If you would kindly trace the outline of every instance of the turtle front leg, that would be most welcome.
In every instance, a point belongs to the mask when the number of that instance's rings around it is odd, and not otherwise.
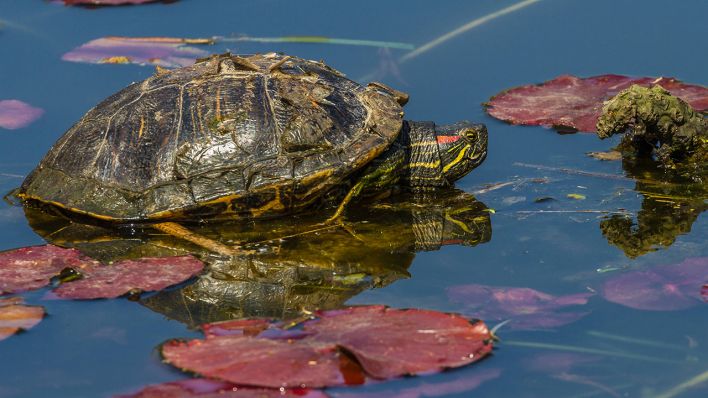
[[[326,225],[341,224],[341,219],[348,204],[365,190],[369,191],[385,191],[398,184],[408,166],[407,160],[410,147],[398,142],[403,138],[399,137],[399,139],[386,151],[376,159],[364,170],[363,174],[355,184],[350,189],[339,205],[335,213],[322,224]]]
[[[193,232],[178,223],[172,222],[162,222],[160,223],[152,224],[152,227],[157,230],[190,242],[195,244],[212,252],[229,256],[249,254],[254,253],[251,251],[243,250],[237,247],[225,245],[217,241]]]
[[[347,194],[339,205],[335,213],[330,217],[322,224],[326,225],[331,225],[341,223],[341,219],[347,206],[352,199],[359,195],[366,185],[365,179],[363,179],[358,182],[349,190]]]

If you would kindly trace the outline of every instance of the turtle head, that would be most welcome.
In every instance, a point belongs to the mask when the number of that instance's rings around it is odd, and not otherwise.
[[[488,135],[486,126],[482,124],[475,124],[467,121],[458,122],[458,123],[442,126],[436,126],[436,138],[440,155],[443,174],[445,179],[451,184],[464,176],[483,162],[487,154]]]

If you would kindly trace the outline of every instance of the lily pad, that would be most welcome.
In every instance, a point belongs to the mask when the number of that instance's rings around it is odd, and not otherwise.
[[[0,100],[0,128],[11,129],[18,129],[27,126],[40,117],[44,112],[42,109],[34,107],[22,101],[11,99],[9,100]]]
[[[53,291],[59,298],[79,299],[114,298],[135,290],[146,291],[161,290],[165,288],[182,282],[198,274],[203,268],[203,263],[192,256],[177,256],[173,257],[149,258],[121,261],[111,265],[104,265],[96,266],[82,270],[82,279],[64,283]]]
[[[448,288],[448,295],[452,301],[463,304],[463,313],[472,316],[496,321],[511,320],[508,327],[523,330],[546,329],[559,327],[575,321],[585,316],[588,312],[561,312],[557,311],[568,306],[585,305],[592,293],[584,293],[562,296],[555,296],[529,288],[507,287],[497,287],[474,284],[455,286]]]
[[[106,63],[115,63],[150,64],[168,68],[191,65],[199,58],[207,56],[210,52],[188,45],[192,44],[210,44],[212,39],[190,39],[166,37],[114,37],[110,36],[93,40],[63,55],[62,59],[66,61],[101,64]]]
[[[686,309],[702,303],[701,291],[705,289],[705,284],[708,280],[708,257],[700,257],[696,258],[690,258],[678,264],[658,266],[646,271],[632,271],[617,276],[606,281],[603,290],[603,296],[609,301],[639,310],[668,311]]]
[[[274,388],[296,386],[312,388],[348,384],[361,384],[365,375],[377,379],[382,379],[438,371],[446,368],[462,366],[479,360],[492,350],[491,335],[482,321],[470,321],[457,315],[424,310],[403,310],[377,306],[364,306],[331,311],[318,312],[315,319],[304,322],[298,330],[286,330],[275,324],[255,335],[243,333],[222,335],[208,334],[206,339],[186,341],[172,340],[162,345],[161,350],[165,361],[181,369],[241,385],[261,386]],[[235,330],[232,324],[223,329]],[[205,328],[214,330],[214,325]],[[350,357],[358,362],[352,363]]]
[[[0,341],[22,330],[27,330],[38,324],[43,318],[45,314],[43,306],[28,306],[23,304],[23,300],[19,297],[8,298],[0,299]]]
[[[587,132],[594,132],[604,102],[635,83],[644,87],[659,85],[690,104],[697,111],[708,111],[708,88],[702,86],[687,84],[673,78],[660,77],[656,78],[647,77],[639,78],[617,75],[603,75],[586,78],[581,78],[570,75],[564,75],[537,85],[526,85],[504,91],[491,98],[487,104],[487,111],[491,116],[513,124],[532,125],[541,125],[549,127],[557,127]]]
[[[153,385],[147,387],[134,394],[117,396],[113,398],[249,398],[253,397],[264,398],[327,398],[328,395],[318,390],[314,390],[301,388],[287,389],[274,389],[247,387],[241,387],[230,383],[206,379],[188,379],[179,381]]]
[[[97,261],[81,255],[77,249],[66,249],[51,245],[44,245],[17,249],[0,253],[0,294],[8,294],[41,288],[50,283],[51,278],[58,276],[64,269],[72,269],[82,278],[64,283],[53,291],[58,297],[76,299],[110,298],[117,297],[136,289],[143,291],[164,289],[166,287],[183,282],[203,270],[203,263],[192,256],[186,256],[155,258],[143,258],[135,260],[120,261],[112,265],[102,265]]]
[[[49,284],[51,278],[57,275],[65,268],[82,269],[97,265],[96,261],[82,256],[76,249],[66,249],[51,245],[27,247],[0,253],[0,295],[14,293],[41,288]]]

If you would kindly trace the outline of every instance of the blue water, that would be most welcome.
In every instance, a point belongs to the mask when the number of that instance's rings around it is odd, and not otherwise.
[[[560,135],[548,128],[511,126],[487,116],[480,105],[502,89],[568,74],[587,76],[609,73],[643,76],[672,76],[691,83],[708,85],[706,39],[708,7],[706,1],[544,0],[466,32],[398,66],[398,72],[379,69],[383,58],[396,60],[406,52],[392,49],[387,56],[375,48],[325,44],[279,43],[236,43],[207,50],[245,53],[277,51],[326,62],[354,79],[372,76],[411,95],[406,117],[443,123],[466,119],[487,123],[491,135],[487,162],[456,184],[462,190],[473,193],[492,183],[517,182],[476,196],[491,209],[492,239],[473,247],[450,245],[435,251],[418,253],[407,271],[412,275],[381,288],[365,291],[349,299],[348,304],[379,304],[460,312],[463,307],[449,300],[445,289],[453,285],[475,284],[532,288],[555,296],[599,291],[605,280],[625,272],[681,262],[688,257],[707,257],[708,218],[703,213],[671,245],[632,259],[604,238],[599,227],[605,214],[566,211],[626,209],[635,218],[643,200],[633,181],[542,170],[517,164],[533,164],[621,176],[626,175],[619,162],[599,162],[584,153],[610,149],[617,141],[601,141],[590,134]],[[30,126],[16,130],[0,130],[0,193],[16,188],[58,137],[96,103],[114,92],[153,73],[152,67],[129,65],[92,65],[61,61],[62,54],[90,40],[107,35],[196,37],[241,34],[257,37],[304,35],[403,42],[419,46],[470,21],[514,3],[510,1],[358,1],[354,2],[298,1],[181,0],[176,3],[93,9],[69,7],[38,0],[3,0],[0,4],[0,99],[19,99],[45,110],[45,114]],[[708,369],[708,305],[700,302],[688,309],[672,311],[637,310],[606,301],[597,294],[587,304],[566,310],[588,313],[576,322],[543,331],[523,331],[504,326],[498,333],[501,339],[493,356],[474,366],[430,376],[398,380],[362,389],[374,391],[393,391],[474,378],[484,372],[497,372],[499,377],[486,381],[473,391],[441,391],[442,396],[575,397],[605,396],[654,397]],[[23,294],[29,303],[45,305],[49,316],[34,329],[0,342],[0,397],[101,397],[134,391],[146,385],[179,379],[184,375],[160,363],[155,347],[168,338],[200,336],[184,324],[125,299],[84,302],[46,301],[43,291]],[[20,208],[1,203],[0,208],[0,250],[44,243],[28,224]],[[708,397],[708,382],[676,395],[680,397]],[[570,357],[574,365],[558,368],[558,355]],[[558,199],[550,204],[533,202],[544,195]],[[585,194],[586,200],[568,199],[567,193]],[[520,346],[519,342],[552,344],[556,346]],[[567,212],[528,214],[545,208]],[[528,180],[546,177],[545,184]]]

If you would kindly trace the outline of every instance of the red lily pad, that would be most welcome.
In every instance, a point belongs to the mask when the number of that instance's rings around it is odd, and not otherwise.
[[[280,389],[257,388],[251,387],[241,387],[230,383],[206,379],[189,379],[179,381],[154,385],[149,386],[134,394],[117,396],[113,398],[249,398],[253,397],[264,398],[326,398],[329,396],[318,390],[313,390],[301,388],[289,389],[280,390]]]
[[[562,326],[575,321],[585,316],[588,312],[557,312],[565,307],[586,304],[592,293],[584,293],[562,296],[554,296],[529,288],[503,287],[496,287],[474,284],[449,287],[448,295],[452,301],[464,304],[462,312],[470,316],[499,321],[510,319],[509,327],[513,329],[528,330],[553,328]]]
[[[233,323],[219,330],[231,330],[230,334],[222,335],[208,334],[205,340],[178,341],[174,340],[166,342],[161,349],[165,361],[181,369],[238,384],[276,388],[292,386],[308,387],[312,388],[364,382],[363,374],[376,379],[381,379],[432,372],[446,368],[462,366],[479,360],[492,350],[491,336],[485,324],[479,320],[471,322],[461,316],[425,310],[401,310],[378,306],[365,306],[317,313],[317,318],[303,323],[300,330],[285,330],[273,325],[255,335],[234,332]],[[349,355],[356,360],[360,368],[349,361]],[[206,330],[216,330],[211,324]]]
[[[45,315],[44,308],[40,306],[28,306],[23,304],[23,300],[19,297],[8,298],[0,299],[0,341],[22,330],[26,330],[30,329],[39,323]]]
[[[197,59],[209,55],[207,51],[192,46],[188,44],[212,44],[212,39],[191,39],[164,37],[114,37],[110,36],[93,40],[63,55],[62,59],[66,61],[89,63],[115,63],[150,64],[165,67],[179,67],[193,64]]]
[[[182,282],[198,274],[203,268],[203,263],[192,256],[175,256],[177,257],[143,258],[136,260],[124,260],[111,265],[104,265],[96,266],[82,270],[82,279],[64,283],[53,291],[59,298],[74,299],[114,298],[135,290],[144,291],[160,290]]]
[[[95,266],[97,261],[84,257],[76,249],[66,249],[51,245],[27,247],[0,253],[0,295],[19,292],[41,288],[50,283],[50,279],[57,275],[65,268],[82,269]]]
[[[40,117],[44,112],[42,109],[34,107],[22,101],[12,99],[10,100],[0,100],[0,128],[11,129],[18,129],[27,126]]]
[[[690,308],[703,302],[700,291],[705,289],[705,284],[708,280],[708,257],[688,258],[681,263],[655,267],[650,270],[628,272],[617,276],[606,281],[603,290],[603,296],[609,301],[639,310],[668,311]]]
[[[51,245],[44,245],[17,249],[0,253],[0,294],[6,294],[41,288],[50,283],[51,278],[57,276],[65,269],[69,268],[78,272],[83,278],[64,283],[53,292],[61,298],[85,299],[118,297],[135,289],[143,291],[160,290],[172,285],[180,283],[194,276],[203,269],[203,263],[192,256],[153,258],[120,261],[112,265],[102,265],[97,261],[83,256],[76,249],[66,249]]]
[[[701,295],[704,301],[708,302],[708,284],[704,284],[701,290]]]
[[[596,123],[601,113],[603,102],[611,98],[621,91],[634,84],[645,86],[659,85],[690,104],[695,110],[708,111],[708,87],[687,84],[673,78],[635,78],[618,75],[603,75],[586,78],[580,78],[570,75],[564,75],[537,85],[526,85],[504,91],[491,98],[487,104],[487,112],[494,117],[515,124],[568,128],[580,131],[591,132],[596,131]]]

